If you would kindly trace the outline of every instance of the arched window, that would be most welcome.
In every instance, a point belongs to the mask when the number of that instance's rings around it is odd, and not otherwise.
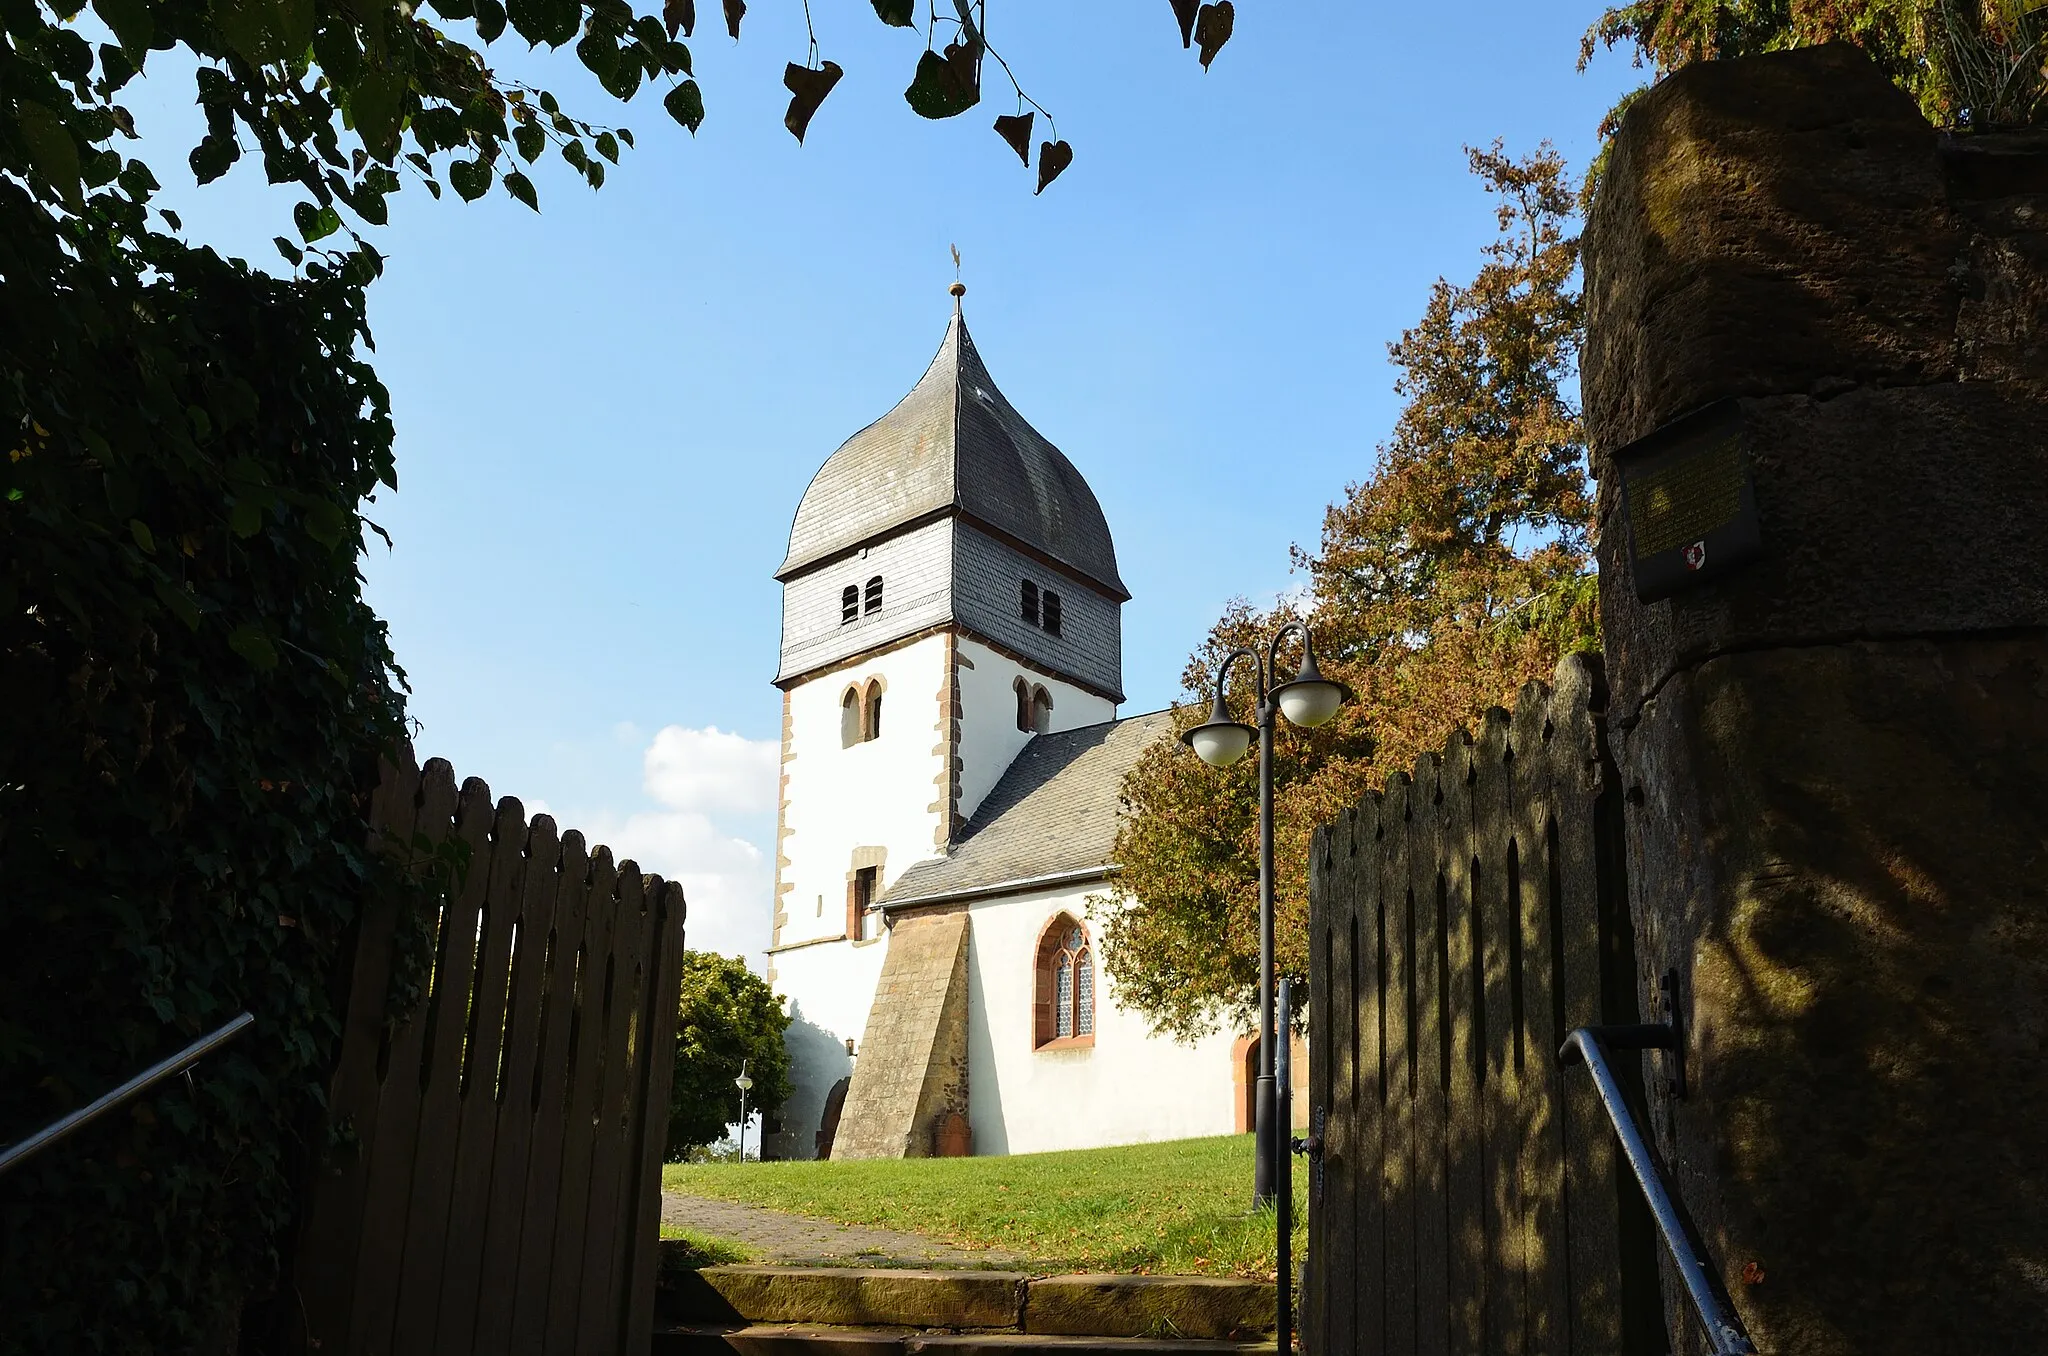
[[[1035,626],[1040,623],[1040,608],[1039,591],[1035,583],[1028,579],[1021,582],[1020,599],[1020,614],[1023,620]]]
[[[1070,915],[1064,913],[1053,920],[1041,936],[1036,959],[1035,1046],[1093,1044],[1095,1025],[1095,971],[1092,945],[1085,927]]]
[[[1041,625],[1045,631],[1056,637],[1061,635],[1062,621],[1062,608],[1060,596],[1051,590],[1045,590],[1042,595]]]
[[[860,591],[857,585],[849,584],[841,592],[841,624],[847,624],[856,620],[859,614]]]
[[[858,689],[849,687],[842,697],[840,730],[843,748],[849,748],[863,739],[863,717],[861,696]]]
[[[883,589],[883,578],[878,575],[868,579],[865,588],[865,614],[870,615],[878,613],[882,607]]]
[[[867,687],[865,705],[865,718],[863,722],[862,739],[869,741],[879,738],[881,730],[882,703],[883,689],[879,680],[871,680]]]
[[[1022,676],[1014,680],[1013,687],[1016,697],[1016,726],[1019,731],[1029,733],[1034,732],[1031,689]]]
[[[1042,685],[1033,687],[1031,698],[1031,720],[1030,729],[1035,733],[1041,734],[1049,732],[1053,707],[1052,697]]]

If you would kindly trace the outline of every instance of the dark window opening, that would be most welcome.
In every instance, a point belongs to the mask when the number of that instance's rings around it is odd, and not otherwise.
[[[1018,677],[1013,684],[1017,703],[1016,712],[1016,726],[1019,731],[1028,733],[1032,732],[1032,703],[1029,687],[1022,677]]]
[[[868,580],[865,587],[865,613],[870,616],[880,611],[882,605],[883,589],[883,581],[881,576],[877,575]]]
[[[866,710],[862,738],[868,742],[879,738],[881,727],[882,703],[883,692],[879,681],[871,681],[867,689]]]
[[[1062,617],[1061,599],[1057,593],[1047,590],[1042,593],[1042,607],[1041,624],[1044,630],[1055,637],[1061,635]]]
[[[875,924],[869,918],[876,891],[878,868],[870,866],[856,869],[849,882],[847,928],[846,934],[849,939],[863,939],[873,936]]]
[[[1026,580],[1021,583],[1020,600],[1020,613],[1023,620],[1035,626],[1040,623],[1040,607],[1039,590],[1033,581]]]
[[[859,614],[859,586],[849,584],[841,592],[841,624],[847,624],[856,620]]]

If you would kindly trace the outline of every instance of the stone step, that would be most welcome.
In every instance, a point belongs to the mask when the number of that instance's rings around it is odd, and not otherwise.
[[[796,1324],[844,1329],[952,1330],[1005,1330],[1029,1336],[1242,1342],[1271,1334],[1275,1325],[1275,1287],[1270,1283],[1227,1278],[1096,1274],[1034,1276],[1019,1272],[826,1267],[720,1266],[694,1271],[663,1268],[658,1313],[662,1325],[726,1328]]]
[[[933,1332],[898,1329],[833,1327],[813,1324],[754,1324],[737,1328],[717,1325],[683,1325],[655,1331],[650,1356],[1276,1356],[1275,1343],[1145,1337],[1064,1336],[989,1329],[956,1332]]]

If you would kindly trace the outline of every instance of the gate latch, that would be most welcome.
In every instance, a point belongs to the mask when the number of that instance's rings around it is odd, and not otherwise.
[[[1314,1198],[1320,1199],[1323,1184],[1326,1113],[1325,1107],[1317,1106],[1312,1113],[1309,1136],[1290,1138],[1289,1145],[1293,1153],[1305,1156],[1311,1160],[1311,1193]]]

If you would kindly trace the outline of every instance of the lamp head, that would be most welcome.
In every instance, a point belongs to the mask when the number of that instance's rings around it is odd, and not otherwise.
[[[1304,630],[1304,652],[1301,668],[1293,680],[1275,689],[1273,696],[1282,714],[1293,724],[1303,728],[1315,728],[1327,723],[1353,694],[1345,684],[1322,677],[1316,664],[1311,644]]]
[[[1222,686],[1219,680],[1215,694],[1209,720],[1184,732],[1180,738],[1204,763],[1220,769],[1229,767],[1243,757],[1255,732],[1251,726],[1232,720],[1224,704]]]

